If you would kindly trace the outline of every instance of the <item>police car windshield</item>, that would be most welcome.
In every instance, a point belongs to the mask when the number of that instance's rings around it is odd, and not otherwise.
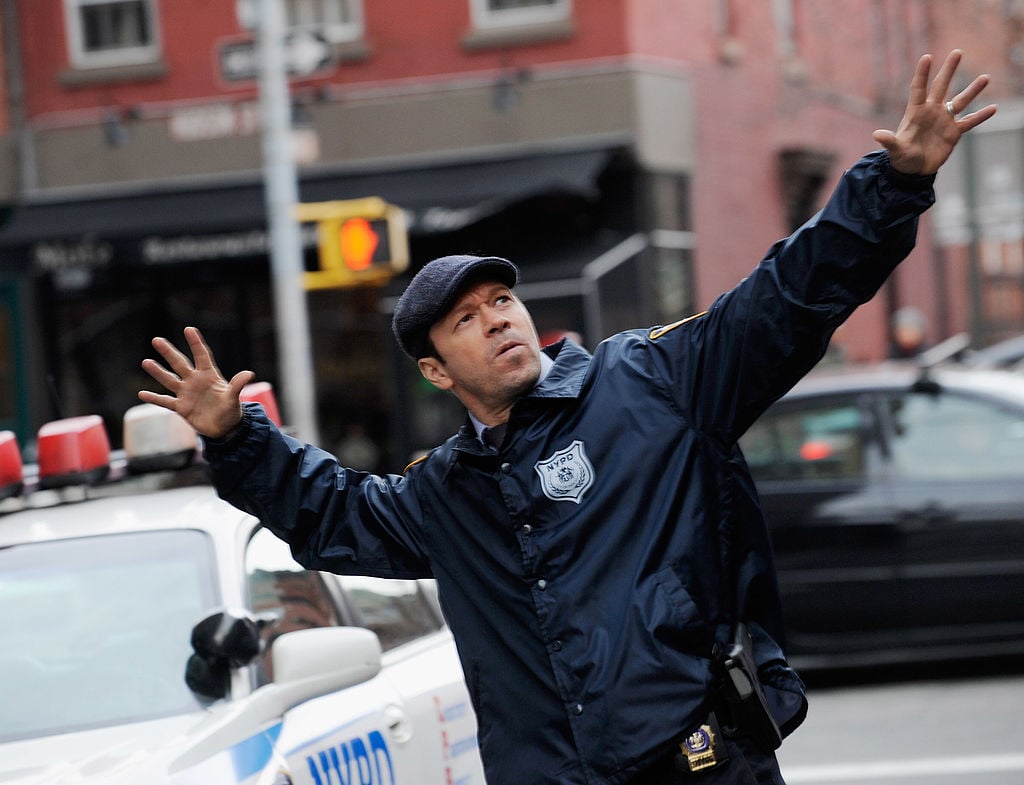
[[[195,710],[199,706],[183,680],[185,662],[190,652],[190,627],[219,602],[211,542],[202,532],[185,530],[118,534],[33,543],[0,549],[0,697],[0,742],[133,722]]]

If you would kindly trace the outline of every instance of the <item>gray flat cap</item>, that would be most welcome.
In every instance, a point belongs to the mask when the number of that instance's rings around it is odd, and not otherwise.
[[[489,277],[512,288],[518,283],[519,271],[513,263],[500,257],[483,257],[468,255],[454,255],[438,258],[428,263],[415,275],[399,299],[392,319],[392,329],[401,348],[414,360],[428,355],[429,329],[449,311],[463,291],[471,276],[474,281]]]

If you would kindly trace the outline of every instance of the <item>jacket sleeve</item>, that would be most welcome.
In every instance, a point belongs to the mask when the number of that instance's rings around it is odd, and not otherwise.
[[[414,522],[419,520],[418,507],[409,479],[396,476],[379,476],[346,469],[329,453],[279,432],[258,404],[248,403],[244,404],[242,425],[237,434],[226,442],[204,441],[204,454],[210,465],[215,489],[223,499],[256,517],[277,536],[288,542],[297,561],[307,568],[334,572],[393,578],[431,578],[430,567]]]
[[[895,267],[909,254],[915,243],[919,215],[933,203],[933,176],[911,177],[892,170],[887,155],[881,151],[866,156],[844,174],[825,207],[791,236],[775,244],[751,274],[714,303],[704,315],[650,332],[652,351],[673,385],[673,395],[696,427],[733,443],[769,405],[779,398],[821,359],[836,328],[861,304],[872,298]]]

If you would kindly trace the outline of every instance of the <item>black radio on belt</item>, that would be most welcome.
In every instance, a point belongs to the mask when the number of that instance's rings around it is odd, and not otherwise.
[[[726,715],[730,721],[728,727],[723,728],[728,736],[748,736],[765,752],[773,751],[781,745],[782,735],[778,726],[770,712],[757,675],[757,669],[752,652],[752,639],[745,625],[738,622],[732,643],[724,653],[719,650],[719,662],[723,672],[722,694],[727,710]]]

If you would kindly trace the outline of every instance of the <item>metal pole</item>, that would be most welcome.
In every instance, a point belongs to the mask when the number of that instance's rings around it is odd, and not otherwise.
[[[306,297],[302,284],[302,249],[299,228],[293,210],[298,201],[296,168],[291,153],[291,110],[283,45],[285,28],[282,0],[260,0],[259,31],[259,88],[262,130],[265,194],[270,240],[271,268],[274,288],[279,375],[283,388],[284,415],[286,422],[302,440],[315,443],[319,439]]]
[[[968,133],[962,141],[964,150],[966,199],[968,212],[967,217],[969,230],[968,251],[968,270],[971,346],[976,349],[986,346],[988,340],[988,322],[985,306],[985,282],[981,267],[980,251],[981,235],[978,212],[978,193],[975,136]]]

